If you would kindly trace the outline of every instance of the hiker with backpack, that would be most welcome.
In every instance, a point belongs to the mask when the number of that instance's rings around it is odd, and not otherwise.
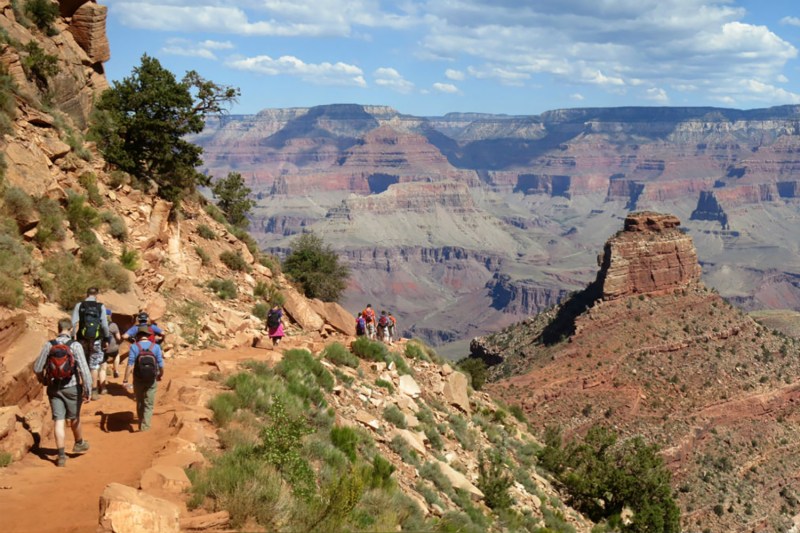
[[[140,310],[136,317],[136,323],[127,330],[122,336],[123,340],[134,341],[140,326],[149,326],[152,332],[151,338],[150,340],[160,345],[163,344],[165,337],[165,332],[155,322],[150,320],[148,313],[144,310]]]
[[[163,377],[164,366],[163,355],[161,347],[151,339],[153,332],[149,326],[143,325],[138,328],[134,343],[130,346],[127,366],[125,372],[123,383],[126,389],[134,394],[140,431],[146,431],[150,429],[151,421],[154,408],[158,381]],[[133,373],[133,384],[129,386],[129,375]]]
[[[392,345],[395,339],[396,331],[396,319],[391,312],[388,312],[388,317],[389,321],[388,330],[389,344]]]
[[[105,358],[103,347],[110,337],[105,306],[97,300],[98,288],[90,287],[87,291],[87,295],[85,299],[75,305],[72,315],[73,335],[82,345],[92,376],[94,387],[91,391],[91,399],[96,401],[99,397],[97,386],[99,369]]]
[[[375,329],[376,323],[376,316],[371,304],[367,304],[366,308],[362,312],[366,323],[367,333],[367,337],[374,341],[376,333]]]
[[[267,323],[269,337],[272,339],[273,347],[276,347],[282,339],[284,335],[284,330],[282,318],[283,318],[283,311],[279,305],[275,304],[270,310],[266,319]]]
[[[44,345],[34,364],[34,371],[41,383],[47,386],[47,393],[54,422],[54,430],[57,452],[56,466],[64,467],[66,463],[65,443],[66,421],[69,420],[75,443],[72,450],[72,454],[82,454],[89,450],[89,443],[82,436],[82,430],[80,422],[80,413],[82,401],[88,401],[92,383],[91,371],[87,363],[81,343],[72,338],[73,321],[68,318],[62,318],[57,322],[58,336]]]
[[[377,324],[378,326],[378,336],[381,341],[385,343],[389,343],[389,335],[388,331],[389,329],[390,321],[385,310],[382,310],[380,317]]]
[[[356,335],[360,337],[366,335],[366,322],[364,318],[363,313],[359,313],[356,319]]]
[[[121,338],[119,327],[116,323],[111,320],[112,314],[112,309],[106,309],[106,313],[109,324],[109,340],[104,349],[105,358],[99,369],[99,377],[98,392],[101,394],[107,394],[107,379],[108,363],[111,362],[113,366],[113,374],[115,378],[119,378],[118,365],[118,360]]]

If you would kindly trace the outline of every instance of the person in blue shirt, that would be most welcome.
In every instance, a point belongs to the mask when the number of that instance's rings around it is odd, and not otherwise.
[[[150,339],[158,344],[162,344],[165,337],[165,333],[159,326],[154,323],[150,323],[149,316],[146,311],[140,311],[137,316],[137,323],[130,327],[122,336],[123,340],[128,340],[132,342],[135,337],[136,337],[138,329],[142,326],[149,326],[152,332],[151,339]]]
[[[136,340],[129,349],[128,363],[124,377],[123,384],[128,391],[133,393],[135,398],[140,431],[146,431],[150,429],[154,407],[158,381],[162,379],[164,371],[164,361],[161,347],[152,340],[153,332],[148,325],[138,326],[136,334]],[[141,376],[145,361],[138,361],[140,357],[144,360],[150,352],[156,359],[157,368],[151,380]],[[129,377],[133,372],[133,381],[132,388],[129,382]],[[139,367],[135,369],[138,363]]]

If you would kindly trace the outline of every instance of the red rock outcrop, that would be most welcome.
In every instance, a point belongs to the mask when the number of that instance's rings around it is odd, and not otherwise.
[[[624,230],[613,237],[606,243],[603,256],[597,259],[601,270],[598,274],[598,282],[601,286],[603,300],[609,300],[636,294],[663,293],[682,288],[699,279],[701,271],[692,239],[678,229],[680,222],[675,216],[648,212],[631,213],[625,220]]]
[[[79,7],[74,13],[68,29],[75,38],[76,42],[81,46],[93,63],[107,62],[110,58],[110,48],[106,33],[107,6],[99,5],[93,2],[88,2]]]

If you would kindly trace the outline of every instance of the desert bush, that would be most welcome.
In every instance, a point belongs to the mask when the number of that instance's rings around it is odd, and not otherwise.
[[[332,391],[334,383],[334,378],[325,368],[308,350],[300,349],[293,349],[285,352],[283,358],[275,368],[275,372],[286,379],[288,391],[304,400],[309,400],[316,405],[324,405],[324,395],[320,389]]]
[[[445,474],[441,470],[437,463],[431,462],[426,462],[421,468],[419,472],[421,477],[430,481],[442,492],[453,498],[455,493],[451,483]]]
[[[275,275],[280,274],[281,272],[281,262],[276,256],[267,254],[263,254],[259,256],[259,261],[261,265],[267,268]]]
[[[209,203],[204,206],[204,209],[209,216],[214,220],[222,224],[226,224],[226,220],[223,212],[215,205]]]
[[[473,389],[480,390],[485,383],[487,376],[487,370],[485,362],[479,358],[468,357],[461,360],[457,363],[458,368],[467,374],[470,379]]]
[[[520,405],[516,404],[509,405],[509,412],[519,421],[523,423],[527,421],[524,411]]]
[[[109,175],[110,179],[109,184],[112,189],[118,189],[132,182],[132,176],[124,171],[118,170],[113,170]]]
[[[391,363],[393,362],[397,370],[400,375],[409,375],[413,374],[412,370],[408,365],[404,357],[397,353],[391,352],[386,353],[386,362]]]
[[[342,365],[357,368],[359,365],[359,359],[348,350],[345,346],[338,342],[334,342],[326,346],[321,355],[326,359],[337,365]]]
[[[138,253],[136,250],[125,248],[124,247],[120,255],[120,262],[125,269],[132,271],[136,271],[139,267],[138,257]]]
[[[213,229],[208,226],[209,225],[204,224],[200,224],[197,229],[198,233],[202,238],[210,240],[216,240],[217,236]]]
[[[64,212],[58,202],[43,195],[35,201],[36,209],[39,214],[39,222],[34,240],[41,246],[45,246],[50,243],[56,241],[62,241],[66,238],[66,233],[63,226]]]
[[[221,279],[217,278],[209,281],[207,285],[219,298],[224,300],[229,299],[235,299],[238,294],[236,283],[231,279]]]
[[[95,174],[91,172],[84,172],[79,176],[78,180],[80,184],[85,190],[90,203],[98,207],[102,206],[104,202],[103,198],[99,191],[97,184],[97,178]]]
[[[380,342],[373,341],[363,336],[357,339],[353,342],[352,347],[353,353],[360,358],[370,361],[386,361],[387,355],[387,350],[384,344]]]
[[[92,269],[86,268],[69,253],[63,252],[46,258],[43,264],[44,268],[53,275],[53,279],[57,302],[64,310],[71,311],[76,302],[82,300],[85,296],[87,288],[94,285],[98,285],[97,279]]]
[[[476,445],[476,439],[473,431],[469,429],[467,421],[461,415],[453,414],[448,415],[448,421],[457,439],[463,447],[468,450],[473,450]]]
[[[201,247],[199,245],[195,245],[194,249],[198,256],[203,266],[208,266],[211,262],[211,258],[209,254]]]
[[[47,91],[49,84],[49,79],[58,73],[58,61],[57,57],[46,53],[35,40],[31,40],[22,47],[21,63],[26,76],[30,81],[34,82],[40,91]]]
[[[283,271],[300,285],[305,295],[310,298],[318,298],[325,301],[337,301],[344,291],[350,273],[348,267],[340,262],[339,258],[329,245],[325,245],[321,238],[312,233],[304,233],[291,243],[291,251],[283,262]]]
[[[76,155],[87,162],[92,160],[92,153],[85,147],[83,138],[81,134],[69,128],[66,134],[65,141]]]
[[[99,215],[101,220],[109,225],[109,234],[116,239],[120,241],[127,239],[127,228],[124,219],[111,211],[106,210],[99,213]]]
[[[24,287],[21,281],[8,275],[6,272],[0,272],[0,306],[14,308],[21,306],[24,300]]]
[[[260,302],[254,305],[251,311],[251,315],[255,316],[261,320],[266,320],[270,310],[270,305]]]
[[[399,428],[404,429],[407,427],[406,418],[405,416],[396,405],[390,404],[384,409],[383,414],[383,418],[388,422],[394,425]]]
[[[484,493],[484,501],[489,508],[496,510],[508,509],[514,504],[513,499],[508,492],[514,481],[512,476],[508,473],[503,461],[501,454],[498,452],[490,452],[488,462],[486,457],[482,452],[479,456],[479,478],[476,486]]]
[[[101,261],[109,256],[108,250],[98,243],[96,242],[92,244],[82,246],[80,252],[80,260],[83,265],[90,268],[98,266],[101,262]]]
[[[34,201],[25,191],[17,187],[12,186],[7,188],[3,195],[5,213],[16,221],[19,222],[26,220],[34,210]]]
[[[389,448],[400,456],[404,463],[416,466],[420,466],[420,458],[416,451],[412,449],[405,439],[398,435],[397,435],[389,442]]]
[[[355,462],[357,457],[357,447],[360,441],[360,436],[354,429],[346,426],[336,426],[331,429],[330,435],[330,439],[333,445],[344,453],[349,458],[351,462]]]
[[[203,324],[202,319],[206,313],[202,303],[192,300],[187,300],[176,307],[176,314],[183,319],[182,321],[183,337],[192,345],[197,345],[199,341],[199,335]]]
[[[66,214],[72,230],[80,239],[80,234],[97,227],[100,221],[97,210],[85,204],[85,197],[72,190],[67,190],[67,201]]]
[[[253,289],[253,297],[263,299],[268,299],[270,292],[270,284],[263,281],[257,281]]]
[[[393,480],[391,476],[394,472],[395,468],[393,464],[382,456],[378,454],[373,458],[372,469],[369,478],[369,486],[374,489],[375,488],[390,489],[393,485]]]
[[[8,452],[3,451],[1,452],[0,453],[0,468],[3,468],[8,466],[13,462],[13,458],[12,454]]]
[[[389,381],[382,379],[378,378],[380,379],[376,379],[375,384],[376,386],[384,388],[391,394],[394,392],[394,388],[393,384]]]
[[[240,252],[226,251],[220,253],[219,258],[230,270],[237,271],[249,271],[250,267],[242,256]]]
[[[103,284],[116,291],[122,293],[130,292],[131,288],[131,280],[126,267],[122,264],[111,261],[107,261],[102,264],[102,274],[105,282]]]
[[[59,15],[59,6],[48,0],[27,0],[24,9],[26,15],[34,25],[48,36],[52,36],[57,34],[57,30],[52,26]]]

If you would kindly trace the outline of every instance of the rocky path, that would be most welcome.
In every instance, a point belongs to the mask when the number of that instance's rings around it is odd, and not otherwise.
[[[275,352],[250,348],[237,350],[204,352],[192,358],[168,360],[165,380],[160,383],[151,431],[141,433],[136,430],[134,399],[126,395],[121,385],[122,378],[113,379],[109,394],[85,405],[82,413],[84,436],[92,447],[85,455],[69,457],[66,468],[54,467],[55,451],[52,435],[46,439],[39,454],[29,454],[22,460],[0,470],[0,513],[3,533],[55,533],[96,531],[98,521],[98,500],[107,484],[115,482],[138,488],[141,474],[152,465],[156,455],[177,430],[170,426],[176,413],[187,408],[172,391],[166,392],[170,381],[181,383],[194,377],[206,375],[216,362],[268,358]],[[72,435],[68,430],[67,451],[72,447]]]

